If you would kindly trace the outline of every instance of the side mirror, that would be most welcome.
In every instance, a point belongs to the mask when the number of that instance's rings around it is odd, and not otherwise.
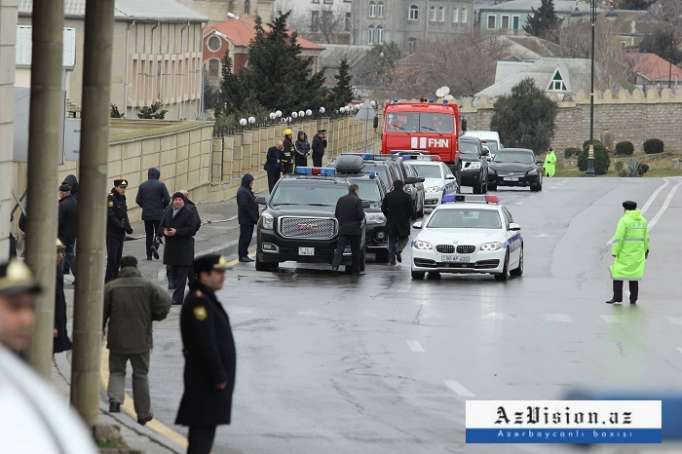
[[[445,179],[448,180],[454,180],[456,178],[453,174],[449,174],[447,175],[446,175]]]
[[[404,181],[404,184],[407,185],[412,185],[417,183],[418,182],[416,177],[406,177]]]
[[[519,231],[521,230],[521,226],[519,224],[515,223],[510,223],[508,226],[508,230],[511,231]]]
[[[258,205],[267,205],[268,200],[267,199],[266,197],[260,196],[255,198],[255,200]]]
[[[362,203],[362,207],[363,209],[367,209],[370,208],[371,205],[369,201],[363,200],[360,202]]]
[[[423,227],[423,223],[420,221],[416,222],[411,226],[415,229],[422,229]]]
[[[490,155],[490,151],[489,148],[485,147],[483,147],[480,154],[482,155],[480,156],[488,156]]]
[[[461,122],[461,128],[463,132],[466,132],[467,130],[467,121],[466,119],[462,119]]]

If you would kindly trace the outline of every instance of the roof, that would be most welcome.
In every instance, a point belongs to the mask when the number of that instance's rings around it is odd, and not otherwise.
[[[541,5],[541,0],[512,0],[492,5],[481,5],[479,9],[481,11],[499,11],[522,12],[530,12],[532,8],[538,9]],[[556,13],[570,14],[576,10],[581,13],[589,13],[589,4],[586,2],[580,2],[573,0],[554,0],[554,8]]]
[[[657,55],[652,53],[628,53],[625,58],[633,65],[633,71],[637,74],[645,78],[650,81],[657,81],[682,80],[682,69]]]
[[[590,59],[568,58],[542,58],[532,62],[521,62],[497,61],[495,83],[479,92],[475,96],[497,97],[511,94],[513,87],[523,80],[529,78],[533,79],[538,87],[546,90],[557,68],[567,87],[567,92],[572,93],[579,91],[587,91],[589,85]]]
[[[248,47],[255,36],[255,17],[251,16],[245,16],[238,19],[229,19],[225,21],[216,23],[212,23],[205,27],[204,34],[205,36],[215,31],[222,33],[235,47]],[[323,47],[298,35],[297,41],[303,50],[322,50]],[[264,24],[266,31],[269,27]]]
[[[366,57],[368,52],[372,50],[372,46],[364,45],[351,45],[325,44],[324,49],[320,55],[320,60],[321,66],[329,68],[338,68],[342,59],[346,58],[351,69],[355,67]]]
[[[425,112],[430,111],[435,112],[452,114],[457,107],[456,104],[425,103],[417,103],[402,102],[398,103],[391,103],[386,105],[385,112]]]
[[[115,0],[115,8],[114,15],[116,20],[158,21],[163,22],[208,22],[208,18],[196,12],[190,8],[179,3],[175,0]],[[64,0],[64,7],[65,17],[70,18],[83,18],[85,15],[85,6],[86,0]],[[18,11],[19,15],[32,15],[33,0],[18,0]]]
[[[555,57],[560,55],[561,49],[559,45],[550,41],[533,36],[521,35],[502,35],[497,38],[498,42],[504,49],[504,53],[509,57],[520,61],[535,60],[545,57]]]

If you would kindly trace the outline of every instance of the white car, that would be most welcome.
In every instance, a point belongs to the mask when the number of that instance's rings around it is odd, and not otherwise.
[[[482,145],[487,146],[491,153],[491,157],[495,155],[499,149],[505,148],[504,147],[501,142],[499,134],[497,131],[466,131],[463,136],[475,137],[480,139]]]
[[[438,276],[442,273],[492,273],[497,280],[505,281],[512,275],[520,277],[523,273],[523,240],[520,226],[514,222],[511,213],[499,203],[495,195],[477,196],[456,194],[450,197],[454,202],[439,205],[423,224],[419,221],[412,226],[421,230],[412,243],[412,256],[411,273],[413,279],[423,279],[427,271],[432,276]]]
[[[456,193],[458,188],[455,176],[447,165],[440,161],[415,159],[413,160],[405,160],[404,164],[415,169],[418,176],[425,178],[424,185],[425,191],[424,208],[427,213],[440,204],[443,197],[448,194]]]

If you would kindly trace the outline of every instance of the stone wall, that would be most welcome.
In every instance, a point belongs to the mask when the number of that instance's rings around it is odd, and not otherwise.
[[[645,93],[638,89],[632,92],[624,90],[614,94],[609,91],[595,93],[594,134],[598,140],[607,129],[614,137],[614,143],[621,141],[631,141],[637,150],[641,150],[645,139],[656,138],[663,140],[667,151],[682,152],[682,133],[679,126],[682,118],[682,90],[672,91],[666,88],[661,91],[650,90]],[[587,95],[579,92],[572,101],[560,101],[555,126],[555,135],[552,144],[556,151],[562,151],[568,147],[580,147],[589,136],[590,103]],[[477,106],[473,106],[471,98],[459,100],[470,130],[489,129],[493,114],[493,107],[495,100],[483,97],[478,100]]]

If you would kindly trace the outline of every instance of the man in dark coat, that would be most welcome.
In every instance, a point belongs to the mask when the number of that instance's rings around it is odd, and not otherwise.
[[[327,145],[326,130],[322,129],[313,137],[312,144],[312,152],[313,166],[317,167],[321,167],[323,162],[323,158]]]
[[[66,176],[63,182],[63,184],[67,184],[70,186],[71,190],[71,195],[78,201],[80,193],[79,188],[79,184],[76,176],[72,174]]]
[[[105,282],[115,279],[117,276],[123,251],[123,246],[126,234],[131,234],[133,231],[128,218],[125,191],[128,185],[127,179],[116,179],[114,182],[114,187],[108,196],[107,233],[106,243],[107,249],[107,265],[106,269]]]
[[[189,426],[187,454],[209,454],[213,444],[217,425],[231,424],[232,397],[235,385],[236,365],[236,350],[228,315],[214,293],[223,287],[226,262],[223,257],[216,255],[206,255],[195,259],[193,266],[197,279],[191,285],[180,315],[181,334],[185,359],[184,376],[184,391],[175,423],[179,425]]]
[[[187,200],[184,194],[177,191],[172,197],[171,207],[166,212],[160,226],[166,239],[164,250],[164,265],[171,265],[174,283],[173,304],[182,305],[183,295],[194,257],[194,239],[197,229],[196,212],[187,204]]]
[[[252,187],[254,179],[251,174],[245,174],[242,179],[241,185],[237,193],[238,220],[240,227],[239,248],[238,246],[239,261],[244,263],[253,262],[253,259],[248,256],[248,250],[253,234],[254,226],[258,221],[259,215],[259,211],[255,196]]]
[[[104,291],[104,331],[107,335],[107,347],[109,351],[109,372],[108,394],[110,405],[110,412],[118,413],[123,402],[126,370],[127,362],[131,364],[133,371],[132,377],[134,402],[138,423],[144,425],[152,419],[148,377],[151,350],[153,346],[152,322],[165,319],[169,311],[171,302],[167,293],[152,281],[143,278],[137,267],[137,258],[127,255],[121,259],[121,268],[118,278],[106,284]]]
[[[411,220],[414,216],[414,212],[412,200],[409,194],[404,191],[404,183],[400,180],[394,181],[394,189],[385,196],[382,205],[382,211],[387,219],[387,231],[389,239],[389,259],[391,265],[395,265],[396,261],[402,262],[401,254],[409,238]]]
[[[57,257],[56,276],[55,299],[54,329],[53,332],[53,354],[64,352],[72,349],[72,343],[68,335],[67,322],[67,313],[65,296],[64,291],[64,286],[63,265],[65,249],[63,243],[57,239]]]
[[[283,142],[281,141],[274,146],[269,148],[267,152],[266,163],[265,161],[264,169],[267,173],[268,180],[269,192],[271,193],[275,185],[281,176],[281,155],[283,148]]]
[[[292,174],[293,170],[294,150],[293,132],[290,128],[286,128],[284,131],[283,148],[281,153],[281,157],[282,173],[285,175]]]
[[[59,188],[58,226],[58,237],[64,246],[64,261],[62,265],[62,270],[65,274],[69,269],[75,278],[76,275],[75,245],[78,226],[78,211],[77,200],[71,193],[71,188],[67,183],[63,183]]]
[[[196,234],[200,228],[202,223],[198,210],[195,204],[189,197],[189,191],[182,189],[177,192],[182,193],[185,197],[185,206],[192,210],[195,218],[195,222],[196,226],[195,233]],[[175,285],[173,273],[172,266],[168,265],[166,267],[166,272],[168,284],[168,289],[172,291],[175,287]],[[166,212],[172,212],[173,208],[170,204],[164,212],[164,216],[166,216]],[[154,248],[158,249],[159,244],[157,239],[154,244]],[[159,231],[159,235],[163,235],[161,231]]]
[[[307,135],[303,130],[298,131],[297,139],[294,144],[295,166],[298,167],[307,167],[307,163],[308,155],[310,152],[311,146],[308,140]]]
[[[142,209],[142,220],[144,221],[146,237],[146,248],[147,260],[151,260],[153,255],[153,243],[155,238],[159,233],[159,226],[165,209],[168,205],[170,201],[170,197],[166,185],[159,180],[160,176],[160,170],[151,167],[148,171],[148,180],[140,185],[137,193],[136,202]]]
[[[349,193],[338,200],[335,211],[335,216],[339,224],[339,234],[337,246],[332,264],[334,270],[337,270],[342,260],[346,246],[350,244],[352,256],[352,264],[349,271],[354,274],[360,274],[362,254],[360,249],[362,236],[364,225],[365,214],[362,206],[362,202],[358,195],[358,187],[355,183],[349,186]]]

